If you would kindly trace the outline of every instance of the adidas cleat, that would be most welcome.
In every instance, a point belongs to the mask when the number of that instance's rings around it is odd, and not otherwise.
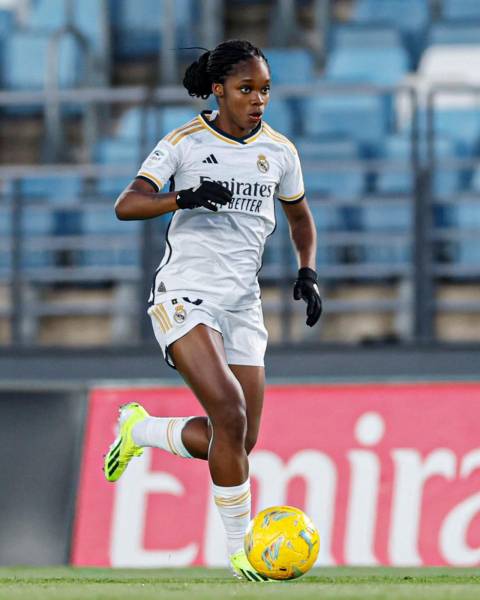
[[[143,454],[143,448],[134,443],[131,435],[132,429],[135,424],[149,416],[146,410],[139,403],[130,403],[123,406],[119,409],[119,431],[117,436],[106,455],[104,459],[104,473],[107,481],[114,482],[118,480],[125,470],[132,458]]]
[[[229,557],[230,563],[233,574],[236,578],[253,582],[264,582],[275,581],[259,573],[251,566],[243,549],[241,549]]]

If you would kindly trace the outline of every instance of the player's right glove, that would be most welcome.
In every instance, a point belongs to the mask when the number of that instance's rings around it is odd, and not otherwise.
[[[227,188],[213,181],[205,181],[195,187],[183,190],[178,193],[176,199],[177,204],[180,209],[191,209],[203,206],[208,209],[216,212],[218,209],[217,205],[225,205],[232,200],[232,194]]]

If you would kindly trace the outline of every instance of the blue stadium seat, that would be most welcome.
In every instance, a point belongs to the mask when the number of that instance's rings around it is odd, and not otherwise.
[[[407,52],[402,47],[386,46],[380,49],[373,46],[369,47],[358,47],[354,49],[345,46],[334,49],[330,55],[325,72],[326,80],[351,81],[381,85],[397,85],[409,71],[409,58]]]
[[[177,107],[166,107],[161,109],[161,125],[162,127],[161,134],[158,139],[175,129],[182,126],[189,121],[197,116],[200,112],[193,107],[186,107],[181,106]]]
[[[45,207],[35,206],[28,206],[28,210],[23,211],[22,215],[21,228],[22,234],[26,236],[45,235],[53,235],[54,231],[54,215],[53,211]]]
[[[136,175],[136,171],[133,171],[129,177],[103,177],[97,181],[96,190],[99,195],[112,199],[112,202],[117,197],[134,178]]]
[[[292,111],[287,101],[280,99],[275,99],[275,98],[270,101],[266,110],[265,121],[280,133],[290,138],[294,136],[294,123]]]
[[[4,37],[10,34],[13,29],[15,24],[15,19],[12,10],[0,9],[0,41]]]
[[[412,194],[414,185],[414,176],[410,162],[411,158],[411,138],[407,135],[392,135],[384,139],[379,148],[379,157],[383,159],[395,161],[397,164],[397,168],[393,167],[391,169],[387,167],[383,169],[378,173],[375,191],[382,195],[397,195]]]
[[[370,202],[360,207],[362,229],[369,231],[398,232],[408,232],[412,231],[413,225],[413,203],[406,200],[402,202],[384,200],[374,204]]]
[[[37,237],[54,235],[55,231],[55,219],[54,212],[43,207],[29,206],[27,211],[23,211],[21,223],[21,232],[25,245],[22,249],[21,258],[21,263],[22,269],[28,269],[28,270],[45,267],[50,267],[54,265],[54,251],[50,250],[40,250],[29,247],[28,241]]]
[[[163,10],[163,4],[157,0],[110,0],[110,11],[112,18],[115,54],[120,59],[133,59],[158,53],[160,48],[162,14]],[[179,46],[195,45],[192,33],[195,29],[196,4],[190,0],[176,0],[175,4],[176,36],[176,41]]]
[[[397,234],[401,233],[408,234],[413,230],[413,202],[406,201],[402,202],[383,200],[374,204],[370,202],[360,206],[360,215],[361,227],[364,231],[388,234]],[[366,242],[362,247],[360,254],[360,262],[380,264],[392,263],[396,265],[410,263],[412,256],[412,244],[408,239],[402,240],[391,239],[391,242]]]
[[[451,211],[450,225],[456,227],[468,229],[480,229],[480,202],[477,196],[469,200],[463,196],[461,200],[456,200],[448,205]]]
[[[94,159],[102,164],[140,164],[143,159],[151,150],[162,136],[162,127],[159,110],[153,107],[134,107],[125,111],[119,119],[113,136],[106,137],[97,142],[94,151]],[[103,189],[118,188],[114,183],[113,187],[109,185]],[[101,185],[105,185],[105,179]]]
[[[358,170],[334,170],[330,168],[322,170],[307,168],[303,172],[305,188],[307,195],[331,196],[341,198],[357,198],[361,196],[365,186],[364,173]]]
[[[50,177],[32,178],[26,178],[21,180],[19,190],[23,197],[27,200],[47,200],[52,204],[76,204],[81,196],[82,190],[82,181],[79,176],[61,177],[48,176]]]
[[[82,230],[85,235],[96,236],[99,241],[105,241],[109,236],[116,235],[125,236],[125,244],[120,247],[116,245],[109,248],[99,245],[96,249],[94,238],[89,245],[89,249],[81,251],[81,264],[85,266],[140,266],[140,243],[141,221],[119,221],[116,217],[112,206],[99,206],[98,208],[85,210],[82,215]]]
[[[109,164],[113,165],[124,164],[132,166],[139,166],[148,151],[142,153],[139,140],[131,140],[112,138],[108,138],[99,141],[95,147],[94,155],[95,161],[101,164]]]
[[[460,19],[480,19],[480,5],[478,0],[443,0],[442,11],[442,15],[444,19],[449,19],[453,20]]]
[[[431,27],[428,36],[427,45],[446,45],[469,44],[477,45],[480,44],[480,23],[464,22],[457,23],[453,22],[444,21],[435,23]]]
[[[313,57],[309,51],[303,48],[267,48],[263,51],[270,65],[272,82],[274,84],[309,84],[314,80],[315,76],[314,62]]]
[[[343,208],[340,206],[324,205],[321,200],[313,200],[308,203],[318,231],[341,231],[345,229],[345,223],[343,217]]]
[[[407,265],[411,264],[413,256],[413,247],[411,243],[407,242],[385,244],[377,243],[370,243],[365,245],[360,253],[359,262],[363,263],[383,265],[385,264],[396,265]]]
[[[34,0],[30,4],[30,8],[28,15],[27,27],[39,31],[51,33],[67,25],[67,2],[64,0]]]
[[[477,167],[473,172],[471,180],[471,189],[476,192],[480,193],[480,168]]]
[[[353,22],[372,24],[390,24],[398,28],[403,31],[413,31],[417,32],[427,26],[430,16],[428,3],[424,0],[358,0],[354,5],[353,16]]]
[[[401,169],[384,170],[378,175],[375,190],[379,195],[409,195],[413,193],[414,187],[414,176],[410,164],[405,163],[403,168]]]
[[[109,235],[113,234],[138,235],[141,229],[141,221],[121,221],[117,219],[112,205],[104,206],[100,205],[97,207],[82,211],[82,231],[86,234],[94,234]]]
[[[353,160],[359,157],[360,151],[358,144],[354,140],[348,139],[314,140],[306,138],[296,138],[296,147],[302,160],[306,161],[313,160],[333,160],[340,159]]]
[[[186,107],[169,107],[160,109],[155,107],[135,107],[125,111],[119,120],[114,135],[100,140],[95,146],[94,155],[96,161],[102,164],[128,164],[139,165],[162,137],[174,129],[186,123],[198,114],[196,110]],[[105,180],[101,186],[104,194],[107,189],[121,191],[115,181],[105,187]]]
[[[414,190],[414,175],[411,165],[411,141],[410,136],[401,134],[388,137],[380,147],[380,157],[386,159],[390,159],[397,162],[397,167],[388,168],[388,166],[379,172],[375,188],[376,193],[383,195],[411,195]],[[458,191],[461,186],[461,175],[457,170],[441,166],[433,172],[432,191],[435,197],[447,197]],[[440,135],[435,138],[435,156],[438,161],[457,158],[456,145],[450,138]],[[422,153],[426,152],[425,146],[421,146]]]
[[[18,31],[11,34],[4,42],[3,69],[3,81],[5,89],[24,90],[37,90],[44,89],[47,65],[47,52],[49,41],[49,34],[37,34],[24,31]],[[60,43],[58,83],[60,87],[65,88],[76,86],[83,78],[83,67],[82,58],[77,45],[71,37],[64,37]]]
[[[31,6],[26,23],[26,27],[33,32],[50,34],[70,24],[74,26],[88,43],[89,49],[97,60],[97,65],[106,68],[108,61],[107,57],[109,24],[108,19],[108,11],[104,3],[97,0],[83,0],[79,2],[73,2],[72,22],[68,23],[68,8],[69,0],[33,0]]]
[[[412,61],[416,64],[424,43],[425,32],[429,24],[430,18],[430,12],[429,3],[425,0],[358,0],[354,5],[352,18],[353,22],[374,25],[389,25],[396,28],[401,32],[404,39],[405,48],[408,48]]]
[[[108,39],[110,23],[109,22],[109,12],[104,3],[97,0],[83,0],[74,3],[74,24],[86,38],[95,55],[103,57],[108,47]],[[50,0],[44,0],[46,3]]]
[[[363,24],[348,24],[346,25],[338,25],[333,28],[330,34],[332,43],[335,48],[348,48],[353,49],[369,47],[378,48],[402,48],[403,44],[401,36],[395,27],[387,26],[372,26]]]
[[[448,206],[450,221],[450,226],[467,230],[476,230],[480,236],[480,203],[478,196],[468,200],[466,197],[451,203]],[[469,237],[458,241],[453,245],[454,261],[465,264],[480,264],[480,245],[478,242],[478,236],[473,238]]]
[[[314,98],[310,98],[305,101],[303,115],[304,120],[303,127],[303,134],[307,137],[326,137],[331,138],[336,136],[350,138],[359,142],[368,143],[378,143],[385,135],[387,116],[386,116],[382,99],[377,96],[344,94],[337,93],[320,95]]]
[[[154,107],[150,106],[148,107],[134,107],[126,110],[121,116],[118,121],[114,136],[115,138],[120,139],[133,141],[141,138],[143,132],[145,132],[148,144],[152,144],[160,137],[162,128],[161,123],[160,110]]]
[[[478,151],[480,139],[480,115],[479,110],[473,109],[437,109],[434,113],[434,125],[436,133],[449,137],[458,144],[459,150],[471,155]]]
[[[11,265],[12,256],[10,244],[11,242],[12,223],[11,219],[12,215],[12,210],[10,206],[0,206],[0,238],[1,242],[0,249],[0,280],[7,279],[11,274]]]

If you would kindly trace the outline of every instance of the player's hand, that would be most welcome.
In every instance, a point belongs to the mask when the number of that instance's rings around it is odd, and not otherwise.
[[[227,188],[213,181],[205,181],[195,187],[183,190],[178,193],[176,200],[177,204],[180,209],[192,209],[202,206],[212,211],[218,211],[217,205],[225,205],[232,200],[232,194]]]
[[[307,317],[306,324],[311,327],[317,323],[322,313],[322,303],[317,282],[317,274],[314,270],[307,267],[299,269],[296,281],[294,286],[293,295],[295,300],[303,299],[307,304]]]

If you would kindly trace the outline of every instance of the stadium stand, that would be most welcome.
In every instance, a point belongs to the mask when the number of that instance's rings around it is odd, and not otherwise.
[[[113,46],[115,57],[120,60],[137,59],[158,53],[160,48],[161,32],[161,25],[164,20],[163,13],[163,3],[159,3],[158,0],[110,0],[110,13],[112,18]],[[195,43],[194,33],[195,28],[196,4],[190,0],[175,0],[175,37],[177,46],[189,46]],[[149,18],[144,17],[149,14]]]
[[[306,189],[319,232],[318,263],[325,272],[326,293],[336,294],[336,300],[354,296],[332,280],[370,286],[367,296],[378,301],[394,289],[371,285],[381,277],[391,278],[397,291],[412,274],[413,205],[419,193],[431,194],[435,229],[454,237],[467,229],[480,228],[478,206],[464,199],[480,195],[480,172],[476,162],[480,153],[480,115],[477,97],[461,85],[480,85],[480,6],[475,0],[441,0],[434,11],[427,0],[357,0],[339,21],[330,21],[324,68],[320,71],[315,49],[319,36],[305,36],[313,47],[286,46],[264,47],[272,70],[273,92],[265,120],[295,143],[302,159]],[[64,154],[66,160],[82,162],[81,144],[88,112],[95,112],[93,158],[99,173],[58,178],[53,174],[19,179],[18,190],[31,211],[29,220],[22,220],[22,234],[25,239],[21,265],[31,275],[48,278],[53,269],[60,277],[78,277],[67,270],[77,268],[79,285],[87,284],[111,270],[111,281],[121,284],[120,269],[126,267],[131,281],[141,277],[141,225],[116,221],[111,206],[156,142],[168,132],[194,117],[199,110],[185,98],[159,101],[152,96],[94,105],[84,101],[79,110],[71,99],[61,106],[69,117],[64,125],[70,152]],[[65,29],[59,45],[58,88],[67,89],[114,81],[129,62],[145,66],[158,54],[161,44],[163,14],[159,0],[74,1],[71,23],[65,0],[31,0],[29,11],[21,25],[13,12],[0,10],[0,80],[3,91],[36,91],[45,89],[52,36]],[[18,128],[18,145],[13,138],[7,154],[9,162],[24,162],[22,151],[41,157],[45,138],[26,144],[22,135],[36,127],[41,129],[40,106],[34,98],[29,106],[0,105],[0,135],[2,142]],[[296,263],[289,246],[287,222],[279,208],[277,230],[266,246],[261,276],[275,287],[285,274],[294,275]],[[176,46],[202,45],[199,27],[200,2],[177,0],[174,31]],[[442,266],[468,265],[469,278],[478,277],[478,253],[472,237],[464,240],[442,238],[439,255]],[[0,198],[0,280],[11,278],[11,192]],[[433,87],[444,84],[460,86],[457,91],[436,92],[430,128],[428,99]],[[97,79],[90,79],[83,41],[95,59]],[[122,174],[101,174],[101,167],[122,166]],[[393,91],[403,85],[417,93],[416,99]],[[413,108],[417,109],[419,131],[414,131]],[[280,300],[271,301],[275,311],[280,311]],[[417,155],[416,166],[412,161],[412,142]],[[101,93],[116,94],[115,85]],[[231,8],[226,2],[227,28]],[[154,253],[162,253],[161,241]],[[59,282],[51,278],[52,289]]]
[[[45,88],[47,72],[47,56],[50,39],[49,33],[40,33],[28,31],[14,31],[5,38],[2,65],[4,88],[14,90],[38,90]],[[63,88],[72,87],[81,84],[85,74],[84,65],[81,52],[72,36],[66,36],[60,41],[58,73],[58,85]]]
[[[480,7],[476,0],[443,0],[441,7],[442,7],[442,14],[443,18],[451,20],[466,19],[480,19]]]
[[[312,54],[307,50],[303,48],[265,48],[264,52],[268,59],[271,70],[272,84],[288,84],[292,85],[299,84],[305,84],[312,81],[315,77],[314,60]]]

